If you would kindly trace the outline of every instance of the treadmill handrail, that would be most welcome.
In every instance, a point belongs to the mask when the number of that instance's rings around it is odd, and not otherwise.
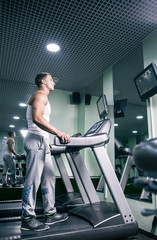
[[[54,145],[59,146],[65,146],[66,148],[77,147],[75,148],[79,147],[77,148],[84,147],[92,147],[94,146],[108,143],[109,139],[109,135],[105,133],[101,134],[92,136],[90,136],[84,137],[86,136],[80,137],[71,137],[71,139],[70,143],[66,144],[61,143],[61,140],[57,137],[54,138]]]
[[[132,155],[132,150],[129,148],[124,147],[117,138],[114,139],[115,145],[117,149],[120,153],[123,153],[127,155]]]
[[[53,144],[52,146],[51,144],[50,152],[51,150],[51,155],[55,154],[59,154],[67,152],[66,151],[66,146],[57,146]]]

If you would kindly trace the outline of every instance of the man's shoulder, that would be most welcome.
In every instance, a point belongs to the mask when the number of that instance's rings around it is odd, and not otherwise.
[[[45,94],[41,92],[36,92],[34,95],[34,99],[38,99],[42,101],[48,102],[48,96]]]
[[[35,92],[30,98],[28,102],[29,105],[33,105],[34,102],[40,102],[45,104],[45,106],[48,102],[48,98],[47,95],[44,94],[40,92]]]
[[[14,139],[12,138],[8,138],[7,143],[13,143],[14,141]]]

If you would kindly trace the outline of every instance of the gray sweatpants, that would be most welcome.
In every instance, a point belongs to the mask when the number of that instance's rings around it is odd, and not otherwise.
[[[42,197],[44,210],[45,215],[49,215],[53,214],[57,211],[54,206],[55,202],[55,176],[54,171],[53,164],[49,148],[49,142],[42,136],[30,133],[28,133],[24,141],[24,146],[27,155],[26,160],[26,174],[23,192],[22,195],[22,218],[27,218],[37,215],[35,214],[36,198],[37,192],[41,182]]]
[[[8,170],[10,169],[11,184],[14,184],[15,183],[16,171],[16,165],[14,160],[13,157],[7,154],[4,154],[3,158],[4,164],[2,178],[2,184],[7,184],[7,178]]]

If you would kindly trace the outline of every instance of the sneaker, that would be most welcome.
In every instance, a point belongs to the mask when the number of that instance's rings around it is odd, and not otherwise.
[[[49,226],[46,225],[42,223],[35,218],[31,218],[27,219],[23,219],[22,221],[21,230],[30,230],[39,231],[43,231],[49,229]]]
[[[22,187],[22,185],[20,184],[15,183],[13,184],[12,185],[13,189],[15,186],[15,188]]]
[[[49,215],[45,216],[45,224],[51,225],[52,224],[59,223],[57,222],[62,222],[68,219],[68,214],[66,213],[61,214],[57,213],[52,214],[54,215]]]
[[[12,186],[7,184],[2,184],[2,187],[6,188],[10,188]]]

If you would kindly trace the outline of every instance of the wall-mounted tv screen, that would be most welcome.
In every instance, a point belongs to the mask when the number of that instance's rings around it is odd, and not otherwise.
[[[157,65],[156,67],[155,63],[152,63],[149,65],[140,73],[134,78],[134,81],[140,97],[141,99],[141,101],[145,101],[149,98],[156,94],[157,92]]]
[[[123,99],[119,100],[116,100],[114,103],[114,117],[116,118],[125,117],[126,111],[127,99]]]
[[[107,115],[109,111],[107,100],[105,95],[102,94],[97,101],[97,107],[100,119],[105,118]]]

